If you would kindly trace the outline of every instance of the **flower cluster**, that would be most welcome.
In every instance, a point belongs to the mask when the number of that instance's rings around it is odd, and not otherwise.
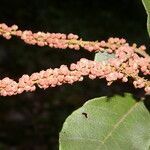
[[[61,65],[60,68],[51,69],[51,68],[46,70],[46,71],[43,70],[38,73],[34,73],[30,76],[26,75],[24,75],[19,79],[18,83],[13,80],[8,78],[8,77],[5,78],[0,81],[0,95],[4,96],[9,95],[9,96],[19,94],[23,92],[24,91],[34,91],[36,88],[35,84],[36,85],[41,88],[45,89],[49,87],[54,87],[58,85],[61,85],[66,83],[71,84],[77,81],[82,81],[84,77],[85,76],[89,76],[90,79],[95,79],[96,77],[100,78],[104,78],[108,81],[108,85],[117,80],[123,80],[121,81],[126,82],[128,81],[128,77],[132,77],[134,81],[133,83],[136,88],[145,88],[145,90],[149,95],[150,93],[150,82],[143,78],[138,76],[139,71],[138,68],[140,65],[140,60],[136,63],[130,64],[131,60],[130,62],[125,60],[122,62],[116,59],[110,59],[109,62],[97,62],[89,60],[82,58],[81,60],[77,62],[77,64],[72,63],[69,68],[65,65]],[[150,73],[147,68],[146,74],[150,74]],[[134,61],[134,57],[133,57],[129,59]],[[150,67],[150,66],[144,66],[146,67]]]
[[[1,25],[0,23],[0,35],[7,39],[11,39],[12,36],[16,36],[23,40],[25,43],[33,45],[44,46],[48,46],[52,48],[57,48],[64,49],[68,48],[78,50],[81,48],[82,48],[91,52],[94,51],[107,51],[110,53],[114,52],[117,48],[125,44],[127,44],[125,39],[114,38],[110,38],[107,42],[103,41],[100,42],[96,41],[84,41],[77,35],[75,35],[71,33],[67,35],[66,34],[56,33],[47,33],[41,32],[33,33],[32,31],[28,30],[23,31],[19,30],[17,25],[13,25],[10,27],[9,28],[6,24],[2,23]],[[144,47],[146,46],[142,46],[138,49],[143,50],[147,49]],[[133,46],[136,49],[135,43]]]
[[[91,79],[100,78],[105,78],[110,86],[114,81],[119,80],[123,82],[127,82],[129,78],[132,78],[134,87],[137,88],[143,88],[147,94],[150,94],[150,81],[149,81],[143,77],[139,76],[141,73],[146,76],[150,75],[150,59],[149,55],[145,53],[146,47],[142,45],[141,47],[137,48],[136,43],[131,46],[127,43],[125,39],[113,38],[109,38],[107,42],[103,41],[99,42],[84,41],[77,36],[71,33],[67,35],[59,33],[42,33],[44,32],[33,33],[30,31],[22,31],[17,29],[19,28],[15,25],[9,27],[5,24],[0,24],[0,34],[7,39],[9,39],[13,36],[17,36],[27,43],[35,45],[36,44],[40,46],[46,46],[46,45],[51,47],[64,49],[69,48],[79,50],[81,47],[89,51],[98,51],[110,53],[114,53],[115,54],[114,58],[109,58],[108,60],[99,62],[93,61],[83,58],[75,64],[75,63],[71,64],[69,68],[65,65],[61,65],[60,68],[51,69],[43,70],[38,73],[34,73],[30,76],[24,75],[20,78],[18,82],[15,81],[7,77],[1,80],[0,81],[0,95],[5,96],[9,96],[19,94],[25,91],[33,91],[36,89],[36,85],[41,88],[45,89],[49,87],[53,87],[67,83],[72,84],[78,81],[82,81],[85,76],[87,76]]]

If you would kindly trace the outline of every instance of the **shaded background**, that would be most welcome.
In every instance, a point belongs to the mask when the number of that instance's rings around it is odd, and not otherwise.
[[[146,44],[148,47],[149,41],[146,29],[146,14],[144,9],[140,0],[60,0],[11,0],[0,0],[0,23],[4,22],[9,25],[16,24],[23,30],[29,29],[35,32],[39,31],[50,32],[73,33],[77,34],[85,40],[106,40],[109,36],[118,37],[123,37],[127,39],[129,43]],[[59,133],[66,118],[74,110],[80,107],[87,100],[98,96],[107,95],[124,91],[132,91],[134,94],[139,95],[144,91],[140,90],[135,90],[130,83],[125,84],[115,83],[109,88],[104,80],[93,80],[85,79],[84,81],[73,85],[65,85],[45,90],[38,89],[35,93],[24,93],[20,95],[8,97],[0,97],[0,150],[54,150],[58,149],[58,143]],[[78,60],[83,57],[93,59],[94,55],[85,51],[74,52],[73,50],[61,50],[51,49],[47,47],[38,47],[24,44],[21,40],[14,38],[8,41],[0,37],[0,78],[7,76],[17,80],[23,74],[28,74],[52,67],[58,67],[62,64],[69,64]]]

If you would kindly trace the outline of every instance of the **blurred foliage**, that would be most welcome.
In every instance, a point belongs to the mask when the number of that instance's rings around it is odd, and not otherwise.
[[[146,14],[141,1],[133,0],[69,0],[12,0],[0,0],[0,22],[6,22],[8,25],[17,24],[22,30],[29,29],[35,32],[39,31],[50,32],[76,33],[85,40],[104,40],[111,36],[123,37],[127,39],[130,43],[135,42],[139,44],[146,44],[148,47],[149,41],[146,29]],[[24,93],[20,95],[8,97],[0,97],[0,150],[24,150],[28,149],[35,150],[53,150],[58,149],[58,136],[65,118],[74,110],[82,105],[86,100],[100,96],[105,94],[109,95],[123,91],[131,91],[139,95],[144,92],[141,90],[134,90],[130,83],[124,84],[117,83],[113,84],[111,88],[106,86],[106,82],[103,80],[93,80],[85,79],[83,82],[72,85],[62,85],[64,86],[43,90],[39,89],[33,93]],[[72,50],[61,50],[51,49],[47,47],[41,47],[27,45],[15,38],[9,41],[6,40],[0,37],[0,77],[2,78],[8,76],[16,80],[23,74],[28,74],[52,67],[58,67],[62,64],[69,64],[78,60],[83,57],[93,59],[94,55],[83,50],[83,51],[76,52]]]
[[[145,10],[147,14],[147,30],[150,37],[150,1],[148,0],[142,0]]]

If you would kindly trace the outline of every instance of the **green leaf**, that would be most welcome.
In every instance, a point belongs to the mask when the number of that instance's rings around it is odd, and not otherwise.
[[[150,37],[150,0],[142,0],[144,6],[148,16],[147,21],[147,29]]]
[[[87,102],[80,108],[72,113],[66,120],[63,126],[62,130],[60,134],[60,150],[150,150],[150,115],[148,111],[145,107],[142,101],[139,102],[135,101],[131,94],[126,94],[123,96],[119,96],[117,95],[111,98],[104,97],[98,98],[93,99]]]
[[[95,54],[95,56],[94,60],[100,62],[105,61],[105,63],[108,59],[116,57],[114,56],[116,55],[112,53],[110,54],[106,52],[99,52]]]

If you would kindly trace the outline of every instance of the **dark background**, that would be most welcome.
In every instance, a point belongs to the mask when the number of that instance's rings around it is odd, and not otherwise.
[[[29,29],[35,32],[40,31],[48,32],[75,33],[77,34],[85,40],[105,40],[109,37],[122,37],[127,39],[129,43],[146,44],[148,47],[149,41],[146,29],[146,13],[140,0],[60,0],[0,0],[0,22],[3,22],[9,25],[16,24],[23,30]],[[111,88],[106,86],[106,82],[103,80],[94,80],[86,79],[82,82],[73,84],[74,85],[65,85],[58,87],[45,90],[38,89],[33,93],[24,93],[20,95],[8,97],[0,97],[0,150],[54,150],[58,149],[58,143],[59,133],[66,118],[74,110],[80,107],[83,103],[89,99],[104,95],[111,95],[114,93],[121,93],[124,91],[129,91],[137,95],[143,92],[142,90],[134,90],[131,84],[114,83]],[[40,47],[27,45],[20,40],[15,38],[8,41],[0,37],[0,78],[7,76],[16,80],[23,74],[30,74],[51,67],[53,68],[58,67],[62,64],[69,64],[78,60],[83,57],[93,59],[94,55],[83,50],[76,52],[72,50],[63,50],[51,49],[47,47]]]

